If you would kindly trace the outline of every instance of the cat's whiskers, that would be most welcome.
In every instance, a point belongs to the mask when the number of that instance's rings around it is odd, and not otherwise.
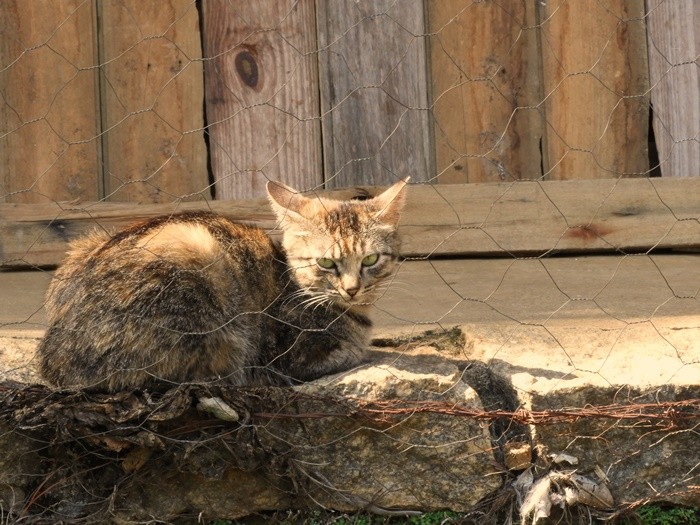
[[[364,305],[372,305],[384,297],[391,290],[397,290],[402,293],[412,293],[407,283],[396,281],[383,281],[381,282],[374,283],[365,289],[365,296],[367,296],[367,300],[362,303],[357,303]],[[403,285],[406,285],[405,289]]]
[[[378,289],[385,293],[391,290],[396,290],[402,292],[412,292],[413,290],[409,282],[401,281],[386,281],[384,282],[378,283]]]
[[[293,303],[292,310],[299,308],[304,312],[313,306],[315,310],[319,306],[326,304],[330,305],[332,301],[328,295],[327,290],[321,290],[310,287],[304,287],[297,290],[291,294],[285,299],[284,304]]]
[[[331,298],[324,294],[320,294],[309,298],[301,302],[298,306],[302,306],[302,311],[304,312],[313,306],[314,307],[313,312],[320,306],[325,305],[328,307],[332,305],[332,301]]]
[[[329,300],[325,300],[327,301],[319,301],[314,307],[312,311],[312,313],[316,312],[317,309],[321,306],[325,306],[326,312],[333,305],[333,301]]]
[[[285,299],[285,304],[292,301],[302,298],[305,298],[311,296],[315,296],[320,295],[324,293],[323,291],[309,286],[310,287],[302,287],[298,289],[293,292],[289,293]]]

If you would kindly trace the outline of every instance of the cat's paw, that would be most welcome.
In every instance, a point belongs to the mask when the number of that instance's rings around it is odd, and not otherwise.
[[[340,346],[329,355],[326,361],[326,365],[330,371],[327,373],[336,373],[346,371],[356,367],[367,360],[367,351],[363,348],[357,346],[343,341]]]

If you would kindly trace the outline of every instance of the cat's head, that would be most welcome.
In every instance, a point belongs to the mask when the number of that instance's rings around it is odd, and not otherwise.
[[[351,307],[369,304],[376,300],[396,267],[400,246],[397,227],[401,211],[404,205],[408,178],[395,184],[380,194],[368,200],[339,201],[320,197],[306,197],[290,187],[274,182],[268,182],[267,188],[269,199],[283,231],[283,245],[295,280],[309,296],[313,296],[319,304],[328,301]]]

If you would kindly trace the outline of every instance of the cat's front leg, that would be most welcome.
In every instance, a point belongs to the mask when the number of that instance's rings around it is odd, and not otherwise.
[[[331,350],[326,358],[319,365],[319,372],[318,377],[344,372],[352,369],[362,364],[367,358],[367,349],[365,345],[360,345],[355,341],[341,341],[336,349]]]
[[[294,334],[286,333],[287,337],[277,339],[276,355],[267,362],[281,375],[293,383],[313,381],[321,377],[346,371],[355,368],[365,360],[369,337],[362,332],[348,333],[339,333],[336,326],[330,326],[323,328],[309,329],[298,331]]]

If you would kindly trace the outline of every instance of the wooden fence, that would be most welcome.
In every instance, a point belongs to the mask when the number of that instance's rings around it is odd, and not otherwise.
[[[266,179],[279,179],[303,189],[387,183],[410,174],[413,181],[448,183],[643,177],[655,174],[656,156],[650,153],[650,102],[654,109],[655,144],[662,176],[698,176],[700,111],[697,19],[700,9],[695,2],[644,0],[508,2],[457,0],[326,1],[122,0],[6,0],[0,6],[0,201],[20,203],[103,200],[151,203],[187,200],[245,198],[261,195]]]

